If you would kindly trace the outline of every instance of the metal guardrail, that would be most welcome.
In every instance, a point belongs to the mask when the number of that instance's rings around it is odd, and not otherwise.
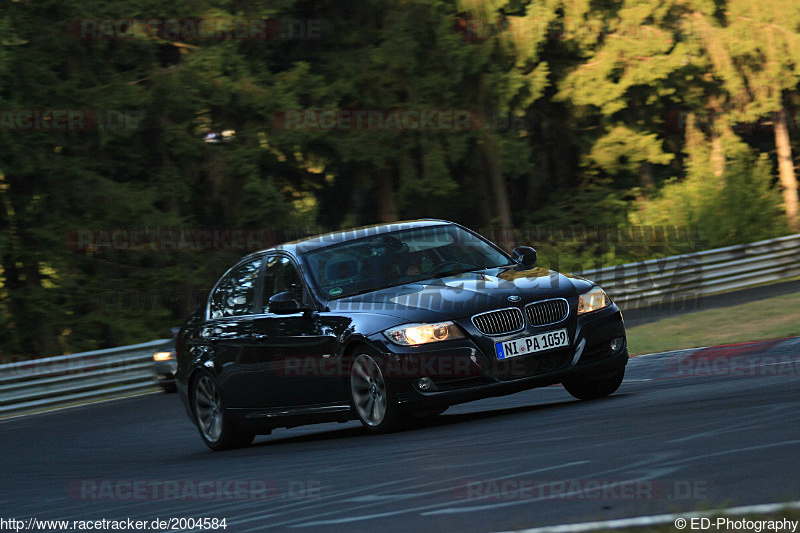
[[[153,353],[169,343],[169,338],[135,345],[0,365],[0,416],[37,410],[154,389],[156,385],[151,370]]]
[[[597,282],[606,290],[618,306],[624,310],[648,306],[659,306],[674,309],[693,309],[698,305],[701,297],[727,291],[741,289],[800,276],[800,234],[780,238],[629,264],[586,271],[579,275]]]
[[[664,306],[694,308],[702,296],[800,276],[800,234],[780,238],[701,252],[587,271],[578,274],[600,283],[622,309],[628,309],[656,304]],[[50,358],[0,365],[0,416],[25,412],[153,389],[156,387],[150,369],[152,354],[171,341],[165,339],[135,345]]]

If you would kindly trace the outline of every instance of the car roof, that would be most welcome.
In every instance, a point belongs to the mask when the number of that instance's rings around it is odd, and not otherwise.
[[[384,234],[402,230],[449,225],[455,224],[446,220],[432,219],[419,219],[408,221],[401,221],[393,223],[371,225],[322,234],[285,243],[260,252],[275,250],[284,250],[294,255],[307,253],[311,251],[351,240]]]

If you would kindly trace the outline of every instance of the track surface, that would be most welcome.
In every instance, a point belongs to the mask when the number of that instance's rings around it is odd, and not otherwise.
[[[457,406],[421,427],[381,437],[366,436],[356,422],[280,430],[244,449],[221,453],[207,451],[175,395],[155,394],[0,422],[1,457],[0,518],[85,520],[134,518],[205,517],[227,518],[227,531],[260,531],[266,529],[362,531],[489,531],[737,505],[800,500],[800,338],[728,348],[640,357],[630,361],[625,382],[615,396],[592,402],[576,402],[559,386]],[[238,501],[222,487],[210,501],[168,500],[151,491],[132,499],[123,482],[177,482],[196,487],[204,480],[237,480],[251,487],[269,487],[267,500],[259,490]],[[97,492],[85,488],[96,482]]]

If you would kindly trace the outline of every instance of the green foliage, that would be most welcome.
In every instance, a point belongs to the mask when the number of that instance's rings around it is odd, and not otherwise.
[[[746,0],[632,0],[591,2],[587,0],[425,0],[345,2],[283,0],[264,6],[248,2],[45,0],[38,2],[6,2],[0,18],[0,110],[76,109],[123,119],[122,127],[98,127],[80,131],[18,131],[0,128],[0,354],[41,356],[130,343],[159,337],[184,318],[226,266],[250,249],[183,250],[168,246],[135,251],[114,245],[76,246],[77,231],[123,230],[260,228],[280,239],[300,236],[284,229],[320,225],[328,228],[420,217],[444,217],[475,227],[511,223],[523,226],[517,242],[535,245],[551,266],[570,271],[664,255],[679,251],[584,240],[526,240],[538,227],[615,227],[631,223],[699,226],[709,247],[780,235],[783,223],[767,132],[736,127],[743,122],[764,117],[794,98],[800,74],[800,10],[777,0],[756,5]],[[79,20],[146,18],[323,20],[321,39],[213,39],[180,41],[160,35],[131,34],[118,39],[84,40],[73,35]],[[281,112],[321,109],[346,112],[356,110],[470,111],[472,126],[461,130],[410,128],[370,130],[278,127]],[[208,132],[235,132],[223,142],[204,142]],[[688,128],[675,115],[700,117]],[[716,171],[722,153],[724,173]]]
[[[700,165],[683,180],[675,179],[666,183],[656,198],[646,201],[631,216],[633,224],[658,225],[680,225],[697,228],[703,239],[717,247],[745,243],[780,236],[782,227],[781,220],[780,197],[777,191],[771,187],[771,163],[765,154],[756,157],[748,153],[742,153],[735,159],[728,162],[724,178],[715,178]]]
[[[635,171],[644,162],[667,165],[675,155],[663,152],[661,142],[655,133],[643,133],[637,132],[623,125],[619,125],[612,128],[608,133],[597,140],[590,151],[590,157],[601,169],[610,174],[615,174],[624,169]]]

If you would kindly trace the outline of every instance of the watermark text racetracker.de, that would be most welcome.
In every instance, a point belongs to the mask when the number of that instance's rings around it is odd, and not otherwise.
[[[789,356],[775,356],[765,355],[755,358],[737,357],[709,359],[697,359],[685,358],[677,360],[672,366],[674,373],[672,377],[730,376],[749,377],[769,377],[792,376],[800,375],[800,360]]]
[[[791,347],[781,347],[786,339],[777,339],[768,341],[760,341],[702,348],[672,359],[666,368],[668,377],[734,376],[739,377],[775,377],[800,375],[800,361]]]
[[[477,378],[481,376],[486,365],[485,360],[474,354],[460,353],[440,353],[438,354],[416,354],[412,357],[388,357],[379,364],[381,374],[386,377],[399,378],[413,378],[428,377],[458,379]],[[278,376],[288,378],[323,378],[346,377],[350,374],[352,363],[352,356],[334,357],[320,357],[313,355],[294,355],[274,358],[270,361],[270,370]],[[524,376],[526,369],[523,363],[517,364],[518,360],[511,360],[504,366],[505,374]]]
[[[253,251],[284,242],[315,236],[318,241],[335,243],[342,235],[325,235],[330,232],[341,232],[347,237],[367,237],[374,233],[370,228],[351,230],[319,226],[116,226],[110,227],[70,229],[65,235],[65,244],[75,251],[100,251],[104,250],[127,251],[192,251],[225,250]],[[625,250],[633,255],[650,256],[655,253],[662,255],[692,254],[702,248],[704,242],[696,228],[666,225],[668,226],[495,226],[471,228],[495,242],[510,240],[519,244],[534,244],[541,256],[547,256],[549,251],[557,252],[566,249],[581,249],[591,245]],[[405,225],[398,223],[398,229],[405,229]]]
[[[67,486],[68,497],[72,500],[87,501],[230,501],[287,499],[293,500],[319,498],[322,492],[322,484],[320,480],[312,479],[291,479],[287,480],[265,479],[82,479],[71,481]]]
[[[276,130],[293,131],[366,131],[370,132],[383,131],[468,131],[482,128],[484,123],[482,115],[476,111],[461,109],[296,109],[277,112],[273,116],[273,125]]]
[[[465,109],[288,109],[273,113],[272,124],[276,131],[365,131],[369,132],[386,131],[447,131],[490,130],[515,130],[520,131],[533,129],[536,125],[528,119],[509,113],[486,113]]]
[[[265,40],[284,39],[318,40],[329,37],[332,33],[332,24],[325,19],[213,18],[123,18],[119,19],[78,19],[70,21],[67,32],[74,38],[82,40],[110,40],[159,39],[175,41],[234,40]]]
[[[708,483],[704,480],[649,480],[595,479],[547,480],[523,478],[508,478],[487,480],[469,480],[455,486],[455,494],[458,499],[487,501],[554,500],[624,501],[687,500],[703,500],[707,498]]]
[[[109,131],[134,130],[138,129],[144,116],[142,112],[131,110],[70,109],[60,108],[49,109],[0,109],[0,130],[5,131],[32,132],[81,132],[101,130]]]

